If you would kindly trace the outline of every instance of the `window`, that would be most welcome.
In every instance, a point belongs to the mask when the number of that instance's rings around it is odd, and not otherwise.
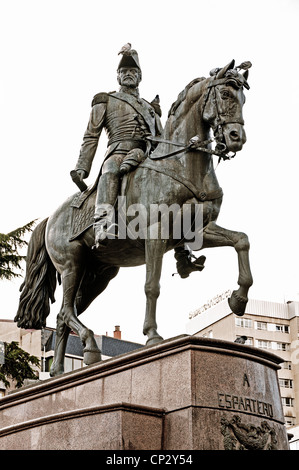
[[[253,338],[251,337],[247,337],[247,339],[245,343],[247,345],[248,345],[252,346],[253,344]]]
[[[271,349],[271,343],[270,341],[262,340],[257,340],[257,347],[264,349]]]
[[[294,399],[289,397],[282,397],[282,405],[285,406],[289,407],[293,407]]]
[[[64,370],[65,372],[69,372],[76,369],[83,367],[83,360],[81,359],[65,356],[64,361]]]
[[[282,368],[285,369],[290,370],[292,369],[292,365],[291,361],[285,361],[284,363],[283,361]]]
[[[73,370],[75,370],[83,367],[83,361],[84,360],[80,359],[73,358]]]
[[[289,326],[287,325],[275,325],[275,329],[276,331],[285,333],[289,333]]]
[[[208,331],[202,335],[202,337],[207,338],[213,338],[213,332],[214,331],[210,330]]]
[[[284,379],[280,378],[279,381],[279,386],[282,387],[289,388],[293,388],[293,380],[289,379]]]
[[[247,328],[252,328],[252,321],[251,319],[241,318],[235,318],[235,325],[240,327]]]
[[[50,369],[53,362],[53,357],[48,357],[50,358],[46,358],[45,363],[45,370],[46,372],[50,372]]]
[[[295,424],[295,419],[291,417],[285,417],[285,423],[287,427],[292,426],[296,425]]]
[[[65,356],[64,361],[64,372],[68,372],[72,371],[72,358]]]
[[[261,330],[267,330],[267,323],[265,322],[256,322],[256,329]]]
[[[277,342],[276,344],[277,348],[277,350],[286,351],[290,350],[289,349],[289,344],[287,343],[281,343]]]

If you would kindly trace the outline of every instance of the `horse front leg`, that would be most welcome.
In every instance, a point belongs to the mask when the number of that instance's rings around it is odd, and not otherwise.
[[[236,315],[240,316],[244,315],[247,302],[248,302],[248,293],[249,289],[253,283],[253,280],[250,268],[249,255],[249,250],[250,246],[248,238],[246,234],[242,232],[233,231],[220,227],[214,222],[210,222],[203,231],[203,244],[202,248],[226,246],[230,246],[234,247],[238,255],[239,276],[238,279],[239,288],[237,290],[233,291],[231,296],[228,300],[230,308]]]
[[[160,292],[160,281],[162,266],[162,262],[166,243],[162,240],[158,239],[152,240],[148,239],[145,243],[146,271],[145,293],[146,295],[146,310],[143,328],[143,334],[148,336],[147,345],[155,344],[164,340],[157,332],[156,313],[157,298],[158,299]]]

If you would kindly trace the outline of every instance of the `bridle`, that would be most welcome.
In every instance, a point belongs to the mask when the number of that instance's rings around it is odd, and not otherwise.
[[[222,155],[224,152],[224,157],[221,156],[224,160],[228,158],[233,158],[235,155],[229,157],[225,154],[226,146],[224,142],[225,141],[224,137],[223,128],[224,125],[236,123],[240,124],[244,127],[244,120],[241,118],[226,118],[227,114],[224,115],[219,112],[217,99],[216,94],[216,86],[220,85],[224,85],[231,84],[233,87],[238,89],[243,88],[243,86],[249,87],[245,79],[236,72],[238,71],[231,70],[227,72],[228,76],[218,79],[215,77],[207,87],[207,92],[203,109],[203,113],[210,94],[213,93],[212,99],[215,104],[216,116],[215,120],[213,124],[211,124],[217,145],[216,148],[220,146],[224,146],[224,149],[220,150]]]
[[[211,92],[213,93],[213,99],[215,103],[216,113],[216,118],[212,126],[214,138],[200,142],[199,136],[192,137],[187,144],[184,144],[167,140],[149,135],[145,135],[144,138],[148,141],[155,143],[167,143],[181,148],[177,150],[169,153],[165,155],[159,156],[148,155],[151,160],[161,160],[184,152],[193,151],[199,151],[218,156],[218,163],[222,160],[230,160],[237,154],[235,153],[229,154],[224,138],[223,127],[226,124],[238,123],[239,124],[244,125],[244,120],[236,118],[228,120],[221,115],[217,105],[216,92],[215,87],[219,85],[231,83],[234,87],[239,88],[244,86],[249,90],[249,86],[243,76],[240,76],[236,70],[229,70],[226,77],[219,79],[215,75],[207,87],[207,91],[204,99],[203,114],[207,102]],[[216,145],[215,149],[205,147],[214,141],[215,141]]]

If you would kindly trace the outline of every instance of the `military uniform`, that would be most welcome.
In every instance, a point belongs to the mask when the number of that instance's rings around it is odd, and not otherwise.
[[[125,155],[131,150],[135,148],[146,150],[146,142],[144,139],[144,134],[161,135],[162,129],[160,118],[151,104],[144,100],[128,94],[119,92],[111,93],[100,93],[95,96],[92,102],[92,109],[87,129],[84,135],[80,153],[75,170],[84,170],[88,176],[92,165],[93,159],[97,149],[99,138],[104,127],[108,137],[108,147],[104,159],[105,160],[115,153]]]

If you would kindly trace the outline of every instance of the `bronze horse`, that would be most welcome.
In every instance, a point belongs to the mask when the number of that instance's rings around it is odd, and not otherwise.
[[[214,69],[209,77],[193,80],[179,95],[177,100],[171,107],[163,135],[154,151],[133,171],[123,178],[121,192],[125,197],[127,208],[138,204],[147,209],[153,204],[166,204],[168,208],[173,204],[194,207],[199,204],[202,209],[202,243],[198,249],[226,246],[234,247],[238,256],[239,268],[238,289],[233,292],[229,300],[230,309],[237,315],[244,315],[248,291],[253,282],[249,262],[249,242],[246,234],[225,229],[216,224],[222,201],[222,191],[216,178],[213,161],[213,153],[227,159],[227,152],[239,152],[246,140],[242,110],[245,99],[243,87],[249,88],[247,81],[248,69],[243,74],[233,61],[221,69]],[[91,364],[101,360],[101,353],[96,343],[93,332],[83,325],[78,317],[105,288],[117,274],[120,267],[130,267],[146,264],[146,279],[145,283],[146,309],[143,332],[148,337],[147,346],[164,340],[157,332],[156,315],[156,304],[160,289],[159,284],[164,253],[186,243],[183,236],[179,239],[173,237],[171,225],[169,238],[147,236],[143,237],[109,238],[105,246],[94,249],[94,231],[90,225],[81,235],[71,241],[72,207],[73,195],[57,209],[55,213],[38,225],[32,233],[28,248],[25,280],[22,286],[18,311],[15,320],[21,328],[43,328],[50,309],[50,301],[54,301],[57,276],[62,283],[63,291],[62,307],[57,317],[56,342],[54,360],[50,372],[52,376],[63,373],[63,363],[68,334],[72,330],[78,334],[84,347],[84,363]],[[212,128],[217,145],[213,151],[209,138]],[[153,228],[147,220],[148,235]],[[95,197],[94,191],[90,197],[93,206]],[[156,229],[161,230],[159,218]]]

